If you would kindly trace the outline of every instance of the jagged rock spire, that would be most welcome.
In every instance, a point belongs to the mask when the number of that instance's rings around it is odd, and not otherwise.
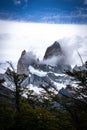
[[[28,72],[28,68],[25,66],[28,66],[24,64],[26,64],[25,61],[26,54],[26,50],[23,50],[21,54],[21,56],[18,61],[17,68],[17,73],[20,74],[24,74]]]
[[[26,54],[26,50],[23,50],[21,56],[21,57],[25,55]]]
[[[56,65],[60,64],[61,65],[65,64],[65,56],[63,51],[59,43],[60,42],[55,41],[52,45],[48,47],[46,51],[43,59],[46,60],[52,60],[52,62],[53,62],[55,60]],[[53,64],[53,63],[52,64],[51,62],[51,66]]]
[[[44,58],[44,59],[48,59],[54,56],[62,55],[63,54],[62,49],[60,45],[56,40],[52,45],[48,47],[45,53]]]

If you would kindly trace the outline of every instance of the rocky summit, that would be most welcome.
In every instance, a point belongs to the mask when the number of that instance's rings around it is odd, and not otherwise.
[[[63,51],[59,43],[60,42],[55,41],[52,45],[48,47],[46,51],[44,56],[44,60],[55,59],[56,59],[56,64],[61,64],[59,65],[64,64],[65,64],[65,56]]]
[[[61,87],[61,85],[68,83],[68,81],[70,81],[68,76],[67,76],[63,73],[68,70],[71,70],[71,66],[67,64],[64,64],[63,60],[64,56],[64,54],[60,45],[58,42],[54,42],[54,44],[52,46],[48,47],[44,56],[43,61],[39,61],[33,54],[29,53],[24,50],[22,53],[20,58],[19,59],[17,67],[17,73],[22,74],[26,74],[27,76],[26,80],[25,80],[24,84],[32,84],[34,86],[39,86],[43,85],[45,86],[49,84],[49,83]],[[55,58],[55,56],[58,63],[53,65],[53,61]],[[51,61],[49,65],[49,61],[52,57],[52,63]],[[60,58],[61,57],[63,58]]]
[[[17,73],[22,74],[28,74],[29,69],[28,71],[28,69],[29,65],[33,64],[37,62],[37,60],[34,55],[30,52],[26,52],[24,49],[24,52],[23,50],[20,58],[19,58],[17,66]]]
[[[45,53],[44,58],[44,59],[48,59],[54,56],[64,55],[63,54],[63,53],[62,49],[60,45],[56,40],[52,45],[48,47]]]
[[[24,56],[26,55],[26,51],[24,51],[26,50],[22,51],[22,53],[17,65],[17,72],[21,74],[25,73],[25,69],[28,69],[26,68],[28,67],[24,67],[24,62],[23,64],[24,60]],[[27,64],[25,65],[27,66]],[[27,70],[26,71],[27,73]]]
[[[65,59],[64,52],[63,52],[61,47],[59,43],[56,41],[53,43],[54,44],[47,48],[47,49],[44,56],[43,61],[40,62],[32,53],[26,52],[25,49],[22,53],[20,58],[19,59],[17,66],[17,72],[20,74],[24,74],[22,73],[27,74],[29,71],[29,66],[32,65],[33,65],[38,67],[38,65],[40,70],[41,66],[43,66],[42,69],[45,68],[45,69],[48,68],[47,65],[54,66],[54,71],[57,67],[57,71],[59,72],[63,72],[64,69],[68,67],[67,66],[64,61],[65,61]],[[47,69],[46,71],[48,71]]]

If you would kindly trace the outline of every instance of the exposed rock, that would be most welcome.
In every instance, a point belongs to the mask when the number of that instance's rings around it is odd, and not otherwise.
[[[17,73],[22,74],[23,74],[27,73],[28,69],[27,71],[28,67],[28,66],[25,62],[25,57],[26,53],[25,49],[22,53],[20,58],[19,59],[17,66]]]
[[[44,60],[47,60],[52,59],[53,61],[53,59],[57,61],[58,64],[64,64],[64,52],[63,52],[61,47],[59,43],[56,41],[55,40],[54,44],[53,44],[47,48],[47,49],[44,56]]]
[[[51,70],[50,69],[49,70],[49,66],[51,66],[51,69],[52,69],[56,72],[63,73],[64,71],[69,69],[70,71],[71,67],[65,62],[66,59],[63,51],[60,45],[56,40],[54,43],[54,44],[47,48],[46,52],[43,59],[44,59],[43,61],[39,61],[34,54],[30,52],[26,52],[25,49],[22,53],[20,58],[19,59],[17,66],[17,73],[20,74],[24,74],[28,75],[29,73],[29,66],[31,65],[35,67],[36,68],[41,69],[42,67],[42,70],[47,71]],[[52,67],[53,65],[53,68]]]
[[[54,56],[62,55],[63,54],[60,44],[56,41],[55,40],[54,44],[47,48],[46,53],[45,51],[44,59],[46,59],[50,58]]]
[[[13,91],[6,87],[1,84],[0,85],[0,100],[1,98],[1,97],[6,98],[12,98],[10,99],[14,98]]]
[[[73,97],[73,95],[76,93],[72,90],[67,89],[69,88],[63,88],[63,87],[59,90],[58,95],[58,96],[62,96]]]
[[[76,66],[72,69],[75,71],[87,71],[87,61],[81,66],[74,65]]]
[[[26,52],[25,49],[22,53],[20,58],[19,59],[17,66],[17,73],[20,74],[28,74],[29,72],[29,65],[31,65],[37,62],[37,60],[35,56],[32,52]]]

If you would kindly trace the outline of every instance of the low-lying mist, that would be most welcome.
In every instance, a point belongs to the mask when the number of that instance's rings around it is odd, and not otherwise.
[[[34,57],[38,57],[40,60],[40,61],[42,60],[46,50],[48,46],[52,45],[55,41],[58,41],[60,44],[64,52],[65,56],[66,63],[68,63],[72,65],[79,64],[81,64],[81,61],[79,56],[78,53],[79,52],[84,62],[87,60],[87,36],[86,32],[87,28],[87,25],[83,25],[61,24],[50,24],[32,23],[27,23],[11,21],[0,21],[0,62],[8,61],[17,62],[21,54],[21,53],[24,49],[28,52],[32,51],[36,56]],[[48,64],[51,64],[51,61],[54,65],[56,63],[56,59],[55,57],[49,61],[45,61],[50,63]]]
[[[73,37],[63,38],[59,40],[59,41],[66,56],[66,59],[67,63],[71,64],[72,65],[79,64],[77,65],[81,64],[79,65],[83,64],[81,62],[80,55],[84,63],[87,59],[87,36],[82,36],[84,37],[80,36],[71,36]]]

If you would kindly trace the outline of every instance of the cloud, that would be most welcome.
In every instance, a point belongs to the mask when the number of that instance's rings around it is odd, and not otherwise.
[[[54,14],[52,15],[51,13],[47,14],[44,16],[42,15],[40,19],[42,22],[49,23],[86,23],[87,21],[87,14],[85,13],[87,10],[87,8],[76,8],[76,10],[74,11],[69,12],[65,14],[63,11],[59,12],[58,14]]]
[[[87,5],[87,0],[84,0],[84,5]]]
[[[0,61],[7,61],[17,62],[21,54],[21,53],[24,49],[28,52],[33,51],[37,57],[39,57],[40,60],[42,60],[46,50],[48,46],[52,45],[56,40],[58,40],[66,54],[68,62],[67,60],[67,62],[74,65],[77,64],[81,64],[81,62],[79,57],[77,53],[77,49],[85,62],[87,59],[87,35],[86,31],[87,29],[87,25],[78,25],[54,24],[49,24],[31,23],[18,22],[6,21],[0,21]],[[56,58],[50,60],[55,60],[53,61],[56,62]],[[50,62],[52,61],[48,61]]]
[[[42,62],[40,63],[45,64],[53,66],[60,64],[62,64],[62,62],[64,58],[62,55],[60,56],[54,56],[48,59],[42,61]]]
[[[20,5],[21,4],[21,0],[14,0],[14,4],[16,5]]]
[[[72,35],[74,36],[69,37],[71,36],[65,37],[63,38],[58,40],[58,41],[60,44],[64,53],[64,57],[63,55],[61,56],[54,56],[51,58],[43,61],[42,63],[45,64],[43,63],[54,66],[58,64],[64,63],[65,64],[69,64],[73,66],[77,64],[77,65],[81,65],[81,63],[82,65],[81,60],[79,55],[80,53],[81,57],[83,61],[84,64],[86,60],[87,62],[87,36],[83,36],[79,35],[80,36],[76,35]],[[79,54],[78,53],[79,51]]]
[[[23,60],[24,64],[27,64],[25,65],[35,63],[37,60],[36,56],[33,52],[29,51],[31,52],[25,52],[27,53],[23,56]]]
[[[37,62],[36,55],[35,55],[31,52],[26,52],[25,50],[23,51],[22,52],[21,56],[18,61],[17,70],[19,74],[24,73],[28,74],[28,69],[29,65],[31,65]]]
[[[24,0],[26,4],[27,2],[28,4],[28,0]]]
[[[85,63],[86,60],[87,62],[87,53],[86,55],[87,51],[87,44],[86,46],[87,42],[87,36],[76,36],[75,34],[75,36],[64,38],[59,40],[59,42],[60,42],[64,52],[65,52],[67,58],[67,62],[72,65],[79,64],[81,64],[81,60],[78,54],[78,52],[79,52],[82,58],[84,63]]]
[[[22,5],[20,4],[25,3],[27,6],[28,0],[13,0],[14,4],[17,5]]]

